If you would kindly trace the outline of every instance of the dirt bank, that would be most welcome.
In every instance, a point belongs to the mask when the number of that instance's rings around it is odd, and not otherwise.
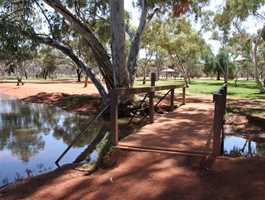
[[[27,83],[22,86],[18,86],[14,83],[0,83],[0,94],[3,94],[17,97],[18,98],[27,102],[38,103],[44,103],[54,105],[62,108],[65,110],[86,114],[97,111],[100,105],[100,99],[96,89],[92,84],[89,84],[87,88],[83,88],[83,83],[79,83],[72,81],[68,81],[38,82],[37,81],[32,83]]]
[[[77,200],[81,199],[96,200],[102,199],[119,200],[145,200],[149,199],[156,200],[172,200],[176,199],[187,200],[209,200],[213,199],[242,200],[259,200],[264,199],[265,175],[264,171],[265,163],[265,159],[246,159],[240,158],[234,159],[220,158],[214,162],[212,167],[209,171],[202,167],[202,158],[143,152],[119,152],[117,157],[118,163],[111,169],[98,170],[94,175],[89,175],[72,169],[59,172],[54,172],[48,175],[38,177],[31,180],[24,184],[12,187],[7,190],[0,193],[0,199],[11,200],[19,199],[40,200],[55,200],[64,199]]]
[[[72,81],[59,81],[45,82],[35,81],[37,82],[26,83],[22,86],[16,86],[16,83],[0,83],[0,93],[8,95],[15,96],[18,98],[25,98],[27,97],[36,95],[40,93],[65,93],[71,95],[75,94],[84,95],[97,95],[98,93],[95,87],[91,84],[90,84],[85,88],[83,87],[83,83],[79,83]]]

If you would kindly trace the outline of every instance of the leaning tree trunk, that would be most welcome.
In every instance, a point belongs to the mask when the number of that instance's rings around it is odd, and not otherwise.
[[[99,93],[103,99],[103,101],[106,101],[107,99],[107,92],[106,90],[100,81],[97,79],[95,74],[91,68],[90,68],[77,57],[74,53],[72,49],[65,45],[60,43],[57,41],[50,38],[46,38],[38,36],[35,35],[36,40],[37,39],[42,43],[50,46],[55,48],[59,50],[64,54],[71,58],[74,63],[81,69],[85,72],[85,73],[90,79],[93,83],[97,89]]]
[[[110,91],[114,86],[113,81],[113,67],[108,54],[106,50],[103,46],[99,41],[93,32],[89,28],[86,24],[83,23],[64,6],[62,4],[60,1],[50,0],[44,0],[45,3],[51,7],[56,11],[62,15],[69,23],[72,29],[79,33],[84,39],[87,44],[91,49],[93,53],[101,73],[104,78],[107,87]]]
[[[40,36],[33,31],[31,32],[26,32],[22,30],[21,29],[21,34],[22,34],[26,37],[30,38],[31,39],[33,38],[40,43],[47,45],[59,50],[60,51],[65,55],[69,57],[84,73],[88,76],[97,89],[103,100],[103,102],[107,102],[107,99],[108,95],[107,91],[103,85],[97,78],[95,74],[92,69],[85,64],[73,51],[70,47],[56,40],[49,37]]]

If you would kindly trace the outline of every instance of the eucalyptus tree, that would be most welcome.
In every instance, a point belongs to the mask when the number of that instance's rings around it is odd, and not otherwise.
[[[240,74],[247,78],[247,80],[249,79],[249,75],[254,73],[252,60],[251,55],[251,46],[252,36],[245,31],[238,28],[236,32],[232,34],[232,35],[229,40],[228,45],[228,49],[232,59],[234,63],[234,68],[235,86],[237,86],[237,81],[239,77]]]
[[[251,16],[257,19],[264,25],[265,15],[262,8],[264,8],[265,2],[264,0],[257,0],[253,1],[243,0],[239,1],[235,0],[226,1],[221,13],[217,13],[215,20],[220,27],[225,27],[229,26],[230,27],[234,25],[236,29],[241,28],[240,25],[246,20]],[[251,49],[250,56],[255,69],[255,76],[256,82],[258,87],[261,92],[265,92],[265,86],[262,82],[262,78],[260,74],[260,65],[258,62],[258,53],[260,44],[264,41],[265,25],[257,31],[256,35],[252,37],[250,49]]]
[[[162,33],[158,36],[156,36],[155,42],[157,47],[164,49],[167,53],[167,57],[169,58],[171,65],[178,69],[180,71],[184,78],[186,85],[188,85],[190,81],[190,75],[189,71],[199,63],[203,56],[205,52],[209,50],[209,49],[202,37],[198,32],[193,29],[190,23],[186,18],[174,19],[169,18],[164,21],[160,21],[154,22],[150,28],[154,33],[154,34],[158,32]]]
[[[27,79],[27,75],[25,62],[32,59],[34,57],[35,51],[36,43],[28,41],[24,36],[19,33],[15,27],[11,27],[8,31],[6,28],[6,26],[0,26],[0,58],[1,64],[2,62],[5,67],[5,72],[6,70],[9,74],[14,73],[19,81],[20,80],[21,80],[24,75]],[[9,33],[10,30],[14,33],[11,36]]]
[[[54,73],[56,69],[57,64],[56,61],[57,58],[55,54],[52,50],[52,49],[48,47],[49,48],[42,48],[39,53],[40,55],[41,64],[42,70],[40,75],[46,80],[49,76],[51,78]]]
[[[4,38],[0,40],[6,43],[10,43],[11,45],[17,41],[8,39],[18,35],[19,36],[24,38],[22,39],[28,42],[28,43],[33,42],[38,44],[43,43],[59,50],[72,59],[74,63],[84,70],[89,76],[97,88],[99,92],[102,96],[106,95],[106,90],[102,84],[97,80],[91,68],[90,68],[83,62],[82,57],[78,57],[75,52],[68,43],[69,39],[74,33],[70,29],[69,25],[58,13],[48,10],[46,5],[43,4],[42,1],[33,1],[29,0],[19,1],[14,0],[12,1],[3,1],[1,4],[1,26],[4,30],[1,31],[1,33],[7,33],[9,38]]]

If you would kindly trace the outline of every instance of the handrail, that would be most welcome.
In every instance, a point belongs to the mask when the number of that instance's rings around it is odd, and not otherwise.
[[[131,88],[117,88],[113,89],[112,93],[113,92],[116,92],[116,94],[121,95],[134,94],[145,93],[157,91],[173,89],[186,87],[183,85],[165,85],[163,86],[153,86],[147,87]]]
[[[169,90],[161,99],[165,98],[169,93],[171,90],[170,107],[173,111],[174,107],[174,95],[175,97],[174,90],[177,88],[182,88],[182,105],[185,105],[186,101],[185,98],[186,92],[186,87],[183,85],[166,85],[162,86],[156,86],[137,88],[118,88],[112,89],[110,93],[111,99],[111,126],[112,144],[114,145],[118,145],[119,141],[119,137],[118,116],[118,110],[119,100],[121,96],[137,94],[142,93],[148,93],[145,95],[149,97],[148,107],[149,111],[149,113],[148,111],[150,123],[154,123],[154,115],[155,109],[154,102],[155,92],[158,91],[165,90]],[[145,114],[144,118],[147,116]]]
[[[105,113],[105,112],[110,106],[110,104],[109,104],[104,107],[103,108],[98,114],[99,115],[95,115],[88,123],[88,124],[87,128],[77,135],[73,141],[72,142],[59,157],[55,162],[55,165],[56,163],[57,167],[60,167],[59,163],[60,161],[65,155],[72,147],[77,141],[79,137],[85,133],[86,132],[87,132],[90,127],[95,121],[99,119],[100,116],[101,118],[101,115]]]

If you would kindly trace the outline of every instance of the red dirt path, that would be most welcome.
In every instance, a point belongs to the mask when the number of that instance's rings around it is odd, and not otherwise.
[[[265,175],[264,171],[265,163],[265,159],[227,159],[223,158],[216,160],[211,170],[205,170],[201,168],[201,160],[197,158],[185,156],[176,156],[156,153],[138,152],[119,152],[119,160],[117,165],[112,169],[100,170],[96,173],[89,176],[84,173],[73,170],[62,171],[39,177],[33,179],[23,185],[11,188],[0,195],[0,199],[7,200],[19,199],[40,200],[60,200],[65,199],[74,200],[78,200],[82,199],[86,200],[122,200],[126,199],[131,200],[179,200],[224,200],[252,200],[264,200]]]
[[[146,200],[150,199],[159,200],[206,200],[210,199],[229,200],[263,200],[265,195],[265,175],[264,171],[265,165],[265,159],[261,158],[250,159],[238,158],[220,158],[216,160],[208,159],[201,157],[184,156],[149,152],[133,152],[118,150],[113,155],[117,161],[116,165],[110,169],[101,169],[91,175],[72,169],[63,169],[27,180],[25,183],[12,186],[0,192],[0,200],[24,199],[35,200],[60,200],[64,199],[75,200],[83,199],[94,200],[108,199],[113,200]],[[209,104],[202,102],[193,98],[189,98],[186,106],[179,110],[187,108],[191,116],[185,116],[185,120],[180,118],[181,111],[179,115],[177,108],[174,113],[167,114],[166,116],[172,116],[172,120],[164,116],[155,120],[161,124],[142,128],[149,131],[163,129],[170,133],[178,126],[184,137],[191,133],[191,127],[195,125],[200,126],[198,136],[204,136],[199,140],[189,140],[186,145],[192,147],[196,147],[205,145],[205,136],[202,132],[209,133],[209,113],[206,115],[193,115],[201,109],[205,110],[212,109],[211,98],[208,99]],[[19,93],[12,93],[17,89],[6,91],[7,94],[26,97],[21,88]],[[32,85],[32,90],[24,88],[28,91],[27,96],[35,88],[43,90],[42,86]],[[178,125],[184,122],[180,120],[184,120],[186,129],[181,129]],[[173,145],[178,142],[175,137],[172,141]],[[0,93],[4,88],[0,83]],[[76,90],[71,91],[76,93]]]

